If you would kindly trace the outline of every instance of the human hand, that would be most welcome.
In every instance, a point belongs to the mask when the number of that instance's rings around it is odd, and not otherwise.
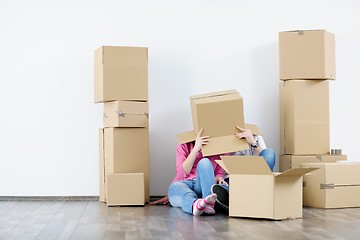
[[[166,196],[160,199],[149,203],[151,205],[167,205],[169,202],[168,196]]]
[[[222,184],[228,186],[228,184],[224,179],[223,177],[219,176],[216,177],[216,181],[218,184]]]
[[[204,145],[208,144],[208,140],[209,136],[201,136],[203,129],[200,129],[196,137],[194,148],[195,149],[199,151],[202,147]]]
[[[256,140],[250,129],[245,129],[238,126],[237,125],[237,129],[241,131],[242,132],[235,133],[235,135],[238,139],[245,138],[249,144],[254,145],[256,144]]]

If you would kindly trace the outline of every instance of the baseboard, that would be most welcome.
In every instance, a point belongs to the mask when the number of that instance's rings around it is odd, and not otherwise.
[[[99,200],[99,196],[0,196],[0,201],[97,201]]]
[[[99,201],[99,196],[0,196],[0,201]],[[150,196],[150,201],[154,201],[162,198],[165,196]]]

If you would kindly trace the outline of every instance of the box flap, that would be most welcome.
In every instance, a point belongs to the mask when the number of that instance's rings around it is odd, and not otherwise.
[[[195,139],[196,141],[196,135],[194,131],[192,129],[191,131],[187,131],[187,132],[180,133],[176,135],[178,142],[179,143],[181,144],[194,141]]]
[[[195,140],[196,138],[196,134],[194,130],[193,130],[185,132],[181,133],[180,133],[176,135],[179,144],[190,142]],[[253,134],[258,135],[262,135],[261,132],[257,126],[253,124],[245,124],[245,128],[248,129],[250,129]],[[247,146],[246,148],[242,149],[241,150],[243,150],[250,148]],[[241,151],[239,150],[237,150],[235,151]]]
[[[224,163],[222,160],[215,160],[215,161],[219,166],[220,164],[221,169],[222,167],[223,169],[226,173],[230,173],[229,172]]]
[[[209,93],[196,95],[190,96],[190,100],[194,100],[198,99],[211,97],[218,96],[233,94],[240,94],[234,89],[230,89],[232,90],[228,90],[216,92]]]
[[[278,177],[282,177],[295,176],[299,176],[299,177],[304,175],[312,171],[319,169],[320,168],[311,168],[309,167],[305,168],[301,167],[303,168],[294,168],[281,173],[275,176]]]
[[[257,126],[253,124],[249,124],[245,123],[245,129],[250,129],[252,133],[252,134],[257,135],[262,135],[261,131],[260,130]]]
[[[270,169],[263,157],[257,156],[221,156],[222,163],[226,169],[227,170],[223,169],[226,171],[230,174],[238,174],[259,175],[273,175],[273,174]],[[218,164],[221,166],[223,165]]]
[[[245,139],[239,139],[234,136],[236,135],[228,135],[230,136],[225,136],[209,138],[209,140],[208,144],[203,146],[202,148],[202,152],[203,156],[210,156],[219,154],[230,153],[239,151],[249,149],[249,145]]]
[[[249,149],[249,145],[245,139],[239,139],[234,136],[236,135],[228,135],[230,136],[225,136],[209,138],[209,140],[208,144],[203,146],[202,148],[202,152],[203,156],[210,156],[219,154],[230,153],[239,151]],[[196,140],[196,135],[194,131],[192,130],[193,131],[184,132],[176,135],[177,139],[178,139],[178,143],[182,144]]]

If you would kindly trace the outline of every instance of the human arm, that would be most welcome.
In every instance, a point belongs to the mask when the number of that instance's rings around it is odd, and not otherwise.
[[[221,184],[228,186],[228,184],[225,180],[224,177],[220,176],[217,176],[215,177],[216,183]]]
[[[197,156],[198,152],[201,150],[202,146],[207,144],[209,136],[201,136],[202,130],[202,128],[198,133],[196,137],[195,144],[193,148],[182,164],[183,169],[186,175],[190,173]]]
[[[221,184],[228,185],[226,181],[224,180],[225,176],[225,170],[218,164],[217,163],[214,167],[215,183]],[[226,155],[230,155],[228,154],[223,154]]]
[[[235,133],[235,135],[238,139],[245,138],[249,145],[253,146],[257,146],[252,148],[254,155],[258,156],[263,149],[263,147],[264,145],[258,143],[255,137],[252,133],[250,129],[240,128],[242,127],[237,126],[237,129],[241,131],[237,133]]]
[[[168,196],[167,195],[162,198],[155,201],[148,203],[151,205],[167,205],[169,202]]]

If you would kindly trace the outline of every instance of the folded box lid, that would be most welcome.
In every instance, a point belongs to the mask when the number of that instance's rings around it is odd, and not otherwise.
[[[229,135],[227,136],[211,138],[211,135],[208,144],[203,146],[202,150],[203,156],[209,156],[218,154],[234,152],[249,149],[249,145],[245,139],[238,139],[233,135]],[[180,144],[190,142],[196,140],[197,133],[193,130],[191,131],[185,132],[177,134],[176,136]],[[252,124],[245,124],[245,129],[250,129],[253,134],[258,135],[262,135],[259,129],[256,125]],[[235,127],[234,130],[240,132]]]

